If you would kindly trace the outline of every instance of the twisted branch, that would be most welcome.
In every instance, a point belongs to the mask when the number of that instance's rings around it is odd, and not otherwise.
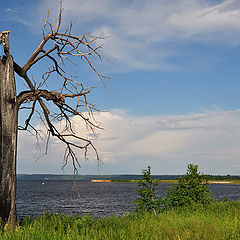
[[[84,157],[87,158],[89,147],[95,152],[96,159],[100,161],[99,155],[95,147],[90,140],[84,137],[76,135],[73,130],[72,116],[79,116],[89,129],[94,132],[99,126],[92,121],[91,117],[94,111],[98,111],[95,106],[87,102],[87,95],[92,91],[85,87],[82,82],[72,77],[64,68],[68,68],[64,63],[66,59],[71,66],[78,66],[76,60],[80,61],[84,60],[88,65],[97,75],[101,81],[106,77],[100,73],[93,64],[91,58],[97,56],[99,60],[106,59],[100,51],[103,45],[97,45],[98,41],[105,38],[101,37],[96,37],[89,35],[76,36],[72,34],[72,23],[68,29],[63,32],[60,31],[62,19],[62,1],[60,1],[60,10],[57,22],[55,26],[49,22],[49,11],[42,29],[42,33],[43,39],[23,67],[14,62],[14,69],[17,74],[24,79],[29,89],[21,92],[17,97],[17,102],[19,109],[25,108],[20,106],[33,101],[32,106],[28,108],[30,112],[25,122],[25,126],[19,128],[27,131],[29,127],[33,129],[37,136],[37,131],[30,123],[35,113],[37,113],[49,133],[47,138],[46,153],[50,134],[58,139],[65,144],[66,148],[64,155],[64,162],[63,167],[68,163],[68,159],[72,159],[72,163],[74,168],[74,172],[77,172],[77,168],[80,167],[80,163],[74,150],[75,149],[83,150]],[[32,82],[28,76],[28,71],[36,64],[44,59],[48,60],[53,64],[46,72],[42,74],[42,79],[38,80],[38,86]],[[47,82],[51,81],[53,77],[62,80],[57,89],[40,89],[41,87],[46,86]],[[65,119],[65,127],[62,132],[58,130],[54,123]],[[53,110],[53,108],[47,107],[47,102],[52,103],[58,111]],[[43,115],[37,110],[37,106],[39,106]],[[88,117],[84,116],[83,112],[88,112]]]

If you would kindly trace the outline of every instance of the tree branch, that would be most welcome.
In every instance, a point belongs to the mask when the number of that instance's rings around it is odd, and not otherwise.
[[[34,101],[29,110],[30,112],[25,122],[25,126],[20,129],[28,130],[28,127],[32,127],[30,123],[33,117],[35,112],[38,113],[40,118],[50,135],[57,138],[66,145],[66,150],[64,156],[64,166],[71,157],[75,172],[80,164],[74,151],[76,149],[80,149],[84,151],[84,156],[87,157],[89,147],[95,152],[97,160],[100,161],[97,150],[90,140],[86,137],[76,135],[73,130],[72,116],[78,116],[85,123],[87,128],[94,132],[94,129],[101,128],[93,122],[93,112],[98,110],[92,104],[88,103],[86,96],[90,93],[92,88],[86,88],[83,83],[67,71],[73,67],[79,66],[75,60],[85,62],[96,74],[102,81],[106,77],[99,72],[92,62],[92,57],[96,57],[101,60],[105,58],[100,51],[103,45],[95,45],[99,39],[103,39],[103,37],[94,37],[89,35],[76,36],[72,34],[72,24],[65,32],[60,32],[62,19],[62,1],[60,0],[60,9],[57,22],[55,26],[49,22],[49,11],[42,29],[43,39],[23,67],[14,62],[14,69],[17,74],[24,79],[29,89],[19,93],[17,97],[18,108],[28,102]],[[32,66],[36,64],[42,59],[46,59],[51,62],[52,66],[48,67],[48,70],[42,74],[42,78],[36,82],[32,82],[28,76],[28,72]],[[58,80],[62,84],[56,84],[56,89],[39,89],[46,85],[51,81],[53,77]],[[54,125],[56,121],[61,121],[65,119],[65,128],[61,131]],[[45,101],[49,102],[53,104],[53,108],[48,106]],[[38,110],[39,106],[43,116]],[[34,131],[38,131],[37,130],[33,126]],[[49,140],[48,137],[46,150]]]
[[[45,90],[37,89],[39,90],[31,91],[32,90],[26,91],[22,91],[17,97],[18,106],[19,106],[25,101],[32,101],[39,100],[41,96],[42,97],[48,101],[52,101],[61,104],[64,102],[65,102],[65,98],[74,98],[78,96],[82,96],[87,94],[91,92],[89,91],[87,91],[74,94],[62,94],[57,92]]]

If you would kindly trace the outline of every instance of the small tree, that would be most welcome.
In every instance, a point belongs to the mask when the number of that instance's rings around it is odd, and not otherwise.
[[[142,179],[139,181],[137,193],[139,194],[139,198],[138,198],[132,202],[135,204],[136,204],[136,211],[141,211],[146,210],[144,211],[152,212],[156,213],[159,203],[161,200],[159,197],[156,201],[155,190],[155,189],[158,184],[154,178],[152,177],[151,176],[151,168],[152,167],[148,166],[148,169],[143,169],[142,172]]]
[[[177,207],[185,205],[189,205],[193,203],[198,203],[205,204],[209,203],[214,199],[210,196],[210,192],[208,183],[203,174],[202,176],[198,171],[198,166],[193,164],[189,164],[187,169],[187,173],[183,176],[179,178],[178,183],[179,184],[174,185],[172,189],[168,191],[167,195],[164,199],[164,204],[166,208],[173,207]]]

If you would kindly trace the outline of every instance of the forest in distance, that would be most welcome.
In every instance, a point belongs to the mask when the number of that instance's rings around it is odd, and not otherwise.
[[[17,180],[37,180],[41,181],[52,180],[74,180],[90,181],[94,179],[95,180],[104,180],[121,181],[126,181],[137,180],[141,179],[141,175],[132,175],[128,174],[122,175],[75,175],[67,175],[47,174],[17,174]],[[214,180],[240,180],[240,176],[238,175],[205,175],[206,177],[209,181]],[[155,179],[160,180],[175,180],[182,176],[183,175],[152,175]]]

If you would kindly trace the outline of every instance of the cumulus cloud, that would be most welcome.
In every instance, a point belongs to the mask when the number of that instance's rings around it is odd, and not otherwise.
[[[94,0],[85,1],[81,0],[69,0],[64,2],[64,17],[66,21],[71,20],[76,20],[76,27],[79,32],[90,31],[96,34],[103,34],[110,37],[105,40],[104,52],[108,56],[116,63],[120,65],[120,69],[126,71],[137,69],[172,69],[175,67],[166,60],[175,54],[171,49],[171,42],[199,42],[218,44],[226,44],[238,45],[240,42],[240,28],[239,24],[240,16],[240,2],[236,0],[215,1],[199,0],[187,1],[189,0],[171,0],[173,1],[159,0],[115,1],[105,0],[100,1]],[[41,16],[46,9],[56,12],[56,0],[43,0],[39,9]]]
[[[75,125],[75,131],[91,138],[97,147],[104,164],[99,168],[101,173],[140,173],[141,169],[146,167],[146,162],[153,166],[155,173],[166,174],[170,174],[183,173],[187,163],[193,162],[199,165],[201,170],[206,173],[225,174],[238,174],[240,165],[238,160],[240,153],[239,143],[240,141],[240,109],[232,111],[223,111],[219,110],[185,115],[179,115],[144,117],[132,116],[126,113],[120,113],[119,111],[98,113],[95,117],[105,129],[97,132],[95,139],[85,131],[82,125]],[[24,173],[24,168],[30,172],[37,172],[46,170],[52,172],[58,172],[57,169],[60,169],[62,161],[63,145],[54,140],[50,142],[49,151],[49,155],[39,160],[34,162],[33,156],[36,155],[36,151],[31,148],[30,138],[20,138],[19,153],[19,171]],[[97,162],[91,158],[88,162],[82,161],[84,173],[97,173]],[[71,167],[66,170],[70,171]],[[76,123],[78,119],[74,119]]]
[[[63,2],[64,13],[63,14],[63,28],[67,27],[70,21],[74,22],[74,28],[76,33],[86,33],[90,32],[95,34],[108,36],[104,42],[104,53],[118,66],[114,71],[150,70],[157,69],[169,70],[176,69],[177,65],[171,64],[171,58],[175,56],[177,51],[181,51],[181,44],[198,43],[212,44],[216,45],[221,44],[234,46],[240,44],[240,28],[239,24],[240,16],[240,2],[237,0],[223,0],[219,1],[197,0],[174,0],[170,1],[164,0],[138,0],[130,1],[90,0],[86,1],[82,0],[68,0]],[[57,20],[58,9],[56,0],[42,0],[30,8],[33,10],[14,9],[6,8],[4,12],[9,12],[10,19],[20,22],[32,28],[32,31],[41,35],[40,28],[44,22],[48,9],[51,13],[53,22]],[[178,50],[173,50],[173,43],[177,43],[180,46]],[[25,21],[27,14],[31,21]]]

